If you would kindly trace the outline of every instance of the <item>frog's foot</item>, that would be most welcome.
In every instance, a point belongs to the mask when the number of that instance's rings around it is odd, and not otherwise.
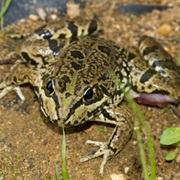
[[[82,162],[84,162],[97,157],[102,156],[103,156],[103,160],[100,167],[100,173],[102,177],[103,175],[104,167],[108,159],[108,158],[110,155],[111,150],[109,149],[107,149],[107,143],[103,142],[102,142],[87,140],[86,143],[91,144],[95,146],[96,146],[100,147],[98,151],[93,154],[88,156],[81,159],[79,160]]]
[[[6,86],[5,83],[1,83],[0,85],[0,89],[4,89],[0,92],[0,100],[2,98],[8,93],[13,90],[15,90],[20,99],[23,101],[25,100],[25,98],[19,86],[16,87],[12,86]]]

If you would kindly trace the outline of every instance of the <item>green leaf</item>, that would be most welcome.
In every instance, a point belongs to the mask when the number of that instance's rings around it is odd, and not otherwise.
[[[165,156],[166,161],[170,161],[174,160],[177,154],[177,152],[173,151],[174,152],[169,152],[166,156],[166,158]]]
[[[169,127],[171,128],[167,128],[163,133],[160,138],[160,143],[164,145],[170,145],[175,143],[180,142],[180,128],[176,127]]]

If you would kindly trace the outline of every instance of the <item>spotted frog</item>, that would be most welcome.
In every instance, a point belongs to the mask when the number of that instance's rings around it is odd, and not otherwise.
[[[99,150],[92,155],[81,159],[82,162],[96,157],[103,156],[103,160],[100,169],[100,173],[103,174],[105,164],[110,157],[121,151],[131,136],[133,128],[133,118],[130,112],[120,107],[122,100],[129,96],[135,99],[137,102],[153,106],[163,107],[170,103],[178,105],[180,97],[180,74],[179,67],[174,63],[172,58],[161,46],[161,45],[152,38],[147,36],[142,37],[139,44],[139,49],[144,58],[140,58],[128,51],[123,47],[111,41],[98,38],[96,35],[102,27],[102,23],[97,20],[83,20],[78,18],[74,20],[67,19],[60,22],[49,23],[36,31],[22,42],[19,52],[21,59],[20,63],[16,63],[0,86],[2,90],[0,93],[0,99],[10,91],[15,90],[21,99],[25,100],[20,88],[22,84],[29,83],[33,86],[39,100],[42,111],[46,117],[59,126],[64,127],[77,126],[88,121],[97,121],[114,125],[114,129],[111,136],[107,142],[87,141],[88,143],[99,146]]]

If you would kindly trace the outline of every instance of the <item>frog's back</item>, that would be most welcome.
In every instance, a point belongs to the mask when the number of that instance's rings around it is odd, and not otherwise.
[[[106,86],[107,91],[112,92],[112,86],[113,79],[118,79],[122,82],[122,78],[127,78],[123,72],[127,70],[126,74],[128,77],[128,69],[124,68],[123,57],[126,62],[127,58],[127,55],[125,50],[119,46],[115,45],[113,42],[97,38],[86,37],[76,41],[72,42],[65,50],[60,56],[53,73],[54,76],[61,81],[68,83],[72,83],[73,87],[75,84],[74,92],[75,90],[76,95],[80,95],[85,89],[94,87],[95,86],[102,85]],[[61,93],[66,90],[62,85]],[[73,76],[76,76],[75,83]],[[111,81],[111,85],[109,84]]]

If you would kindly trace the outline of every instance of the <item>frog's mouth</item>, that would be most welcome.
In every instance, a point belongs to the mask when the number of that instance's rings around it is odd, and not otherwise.
[[[179,103],[179,101],[174,98],[170,97],[171,96],[161,94],[157,94],[153,93],[153,94],[144,93],[140,93],[139,96],[134,98],[136,101],[136,102],[147,105],[152,106],[156,106],[162,108],[168,105],[169,104],[173,104],[178,105]]]

